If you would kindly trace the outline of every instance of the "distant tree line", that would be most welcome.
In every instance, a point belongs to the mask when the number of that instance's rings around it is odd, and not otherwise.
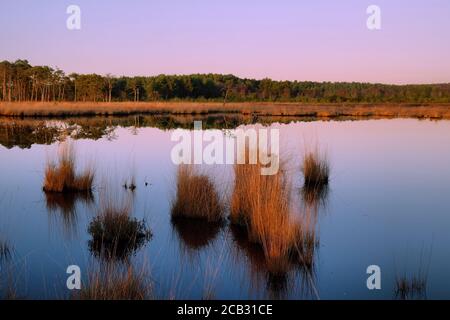
[[[450,84],[393,85],[364,83],[292,81],[274,81],[270,79],[255,80],[251,79],[242,79],[232,75],[208,74],[178,75],[138,76],[134,77],[91,74],[81,74],[73,73],[66,75],[62,70],[44,66],[31,66],[27,60],[18,60],[14,62],[0,61],[0,101],[107,101],[159,101],[163,100],[222,101],[252,101],[325,103],[348,102],[364,102],[371,103],[394,102],[414,103],[433,102],[450,102]]]

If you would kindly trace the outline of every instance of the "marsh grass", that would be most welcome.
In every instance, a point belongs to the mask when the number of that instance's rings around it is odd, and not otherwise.
[[[323,189],[329,183],[330,167],[329,162],[325,154],[321,153],[317,147],[313,150],[306,150],[303,158],[301,170],[303,174],[304,178],[304,189],[312,191],[319,191]]]
[[[60,193],[71,192],[88,192],[92,190],[94,178],[94,170],[92,167],[88,167],[80,174],[76,174],[76,158],[74,146],[69,142],[62,142],[58,151],[58,160],[55,162],[49,162],[46,167],[44,181],[43,190],[46,192],[56,192]]]
[[[222,113],[251,114],[280,116],[315,117],[329,118],[348,117],[383,117],[387,118],[400,117],[431,118],[435,119],[450,118],[450,111],[449,104],[443,103],[423,103],[418,104],[398,103],[347,103],[332,104],[253,102],[230,102],[226,104],[215,102],[165,101],[167,102],[115,102],[109,103],[93,102],[14,102],[10,103],[4,102],[0,103],[0,115],[14,117],[57,117],[80,116],[108,116],[115,115],[119,116],[142,114],[185,114],[189,115],[196,114],[213,114]]]
[[[92,252],[97,255],[106,258],[111,258],[124,259],[137,250],[142,247],[145,243],[151,239],[152,234],[146,224],[145,220],[139,220],[131,216],[131,202],[126,200],[120,199],[120,197],[103,199],[100,210],[96,217],[92,220],[88,228],[88,232],[92,238],[89,242],[89,246]]]
[[[82,284],[82,288],[79,293],[74,296],[75,299],[86,300],[147,300],[152,298],[152,289],[147,272],[144,270],[137,272],[130,266],[125,270],[111,264],[107,264],[95,271],[90,273],[86,284]]]
[[[230,218],[231,222],[246,229],[249,241],[260,245],[266,259],[267,266],[272,275],[283,274],[293,259],[307,266],[312,266],[314,259],[314,250],[316,242],[315,231],[309,217],[304,217],[298,220],[293,219],[290,196],[291,192],[290,182],[287,177],[287,173],[284,169],[284,164],[280,163],[280,169],[275,175],[261,175],[261,164],[238,164],[234,165],[235,181],[231,201]]]
[[[171,214],[173,219],[180,218],[201,219],[210,222],[219,222],[224,220],[225,214],[225,210],[223,202],[211,178],[205,174],[198,173],[192,165],[181,165],[178,168],[177,179],[176,195],[171,208]]]
[[[404,276],[396,278],[395,289],[395,294],[396,298],[402,300],[425,299],[426,297],[427,279],[421,275],[416,275],[411,277]]]

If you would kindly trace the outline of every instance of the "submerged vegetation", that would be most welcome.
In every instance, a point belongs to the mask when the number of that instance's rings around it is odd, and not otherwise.
[[[93,168],[88,167],[80,174],[76,174],[76,158],[74,149],[72,144],[68,142],[63,142],[60,147],[58,159],[56,163],[48,162],[45,172],[43,190],[47,192],[56,192],[60,193],[67,192],[88,192],[92,190],[94,178],[94,172]]]
[[[146,225],[145,221],[131,217],[131,206],[130,201],[113,199],[111,198],[104,199],[98,214],[92,221],[89,226],[88,231],[92,238],[89,242],[89,246],[92,252],[97,255],[106,258],[112,258],[123,259],[143,246],[153,235]]]
[[[197,173],[194,167],[189,165],[180,165],[177,174],[177,184],[176,197],[172,205],[171,214],[173,219],[181,218],[202,219],[211,222],[219,222],[224,219],[225,209],[221,199],[212,180],[207,175]]]

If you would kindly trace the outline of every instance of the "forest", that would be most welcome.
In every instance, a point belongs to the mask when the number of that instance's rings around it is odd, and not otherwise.
[[[450,83],[437,84],[395,85],[349,82],[276,81],[269,79],[256,80],[239,78],[233,75],[209,74],[140,76],[135,77],[91,74],[66,73],[62,70],[45,66],[31,66],[27,60],[18,60],[14,62],[4,61],[0,62],[0,101],[13,102],[29,101],[44,102],[52,101],[56,102],[71,101],[75,102],[168,101],[168,100],[238,102],[256,101],[281,102],[330,103],[450,103]]]

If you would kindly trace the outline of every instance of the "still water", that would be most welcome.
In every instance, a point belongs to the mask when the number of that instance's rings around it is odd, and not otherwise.
[[[319,240],[313,269],[306,273],[295,269],[289,270],[283,279],[272,280],[264,264],[264,258],[238,231],[228,225],[219,228],[203,230],[197,226],[172,224],[169,210],[176,190],[176,167],[171,160],[171,150],[176,143],[171,141],[171,132],[179,126],[188,129],[194,126],[191,117],[180,120],[135,118],[123,120],[94,118],[75,120],[2,120],[0,126],[0,241],[8,243],[9,251],[0,258],[0,292],[4,295],[8,287],[13,287],[18,297],[31,299],[66,298],[71,296],[66,287],[68,265],[80,265],[83,279],[87,279],[90,268],[98,262],[98,257],[90,251],[88,227],[98,210],[103,185],[115,190],[115,196],[132,198],[134,216],[145,219],[154,236],[128,258],[127,264],[147,267],[155,298],[201,299],[206,296],[221,299],[396,299],[396,278],[419,276],[426,279],[426,289],[420,297],[431,299],[450,299],[450,132],[450,121],[434,121],[410,119],[389,119],[326,121],[302,121],[291,118],[215,124],[205,120],[207,130],[221,130],[228,126],[247,128],[266,126],[279,129],[281,154],[289,159],[288,169],[299,198],[301,185],[300,162],[306,145],[317,144],[327,153],[331,166],[331,180],[326,200],[317,206],[317,232]],[[53,198],[42,191],[45,164],[57,153],[61,129],[71,132],[80,168],[93,164],[96,170],[95,188],[91,199]],[[222,193],[227,194],[232,187],[232,166],[207,167]],[[381,269],[381,290],[368,290],[366,268],[377,264]],[[132,192],[121,187],[123,182],[133,176],[136,180],[137,189]]]

